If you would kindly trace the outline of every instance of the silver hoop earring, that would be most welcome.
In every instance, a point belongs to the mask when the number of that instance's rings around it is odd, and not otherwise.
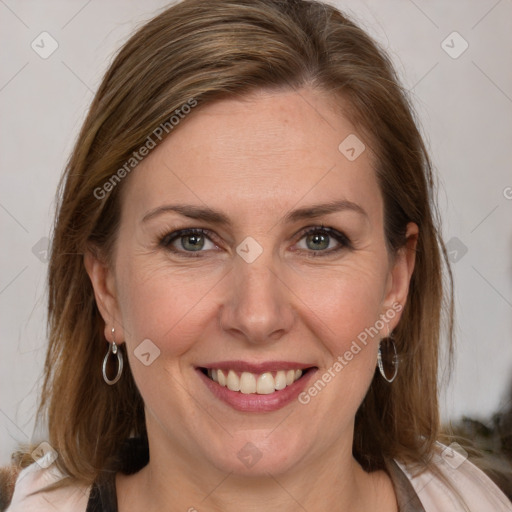
[[[118,347],[115,342],[114,333],[114,328],[112,328],[112,342],[109,346],[107,353],[104,358],[102,368],[102,372],[104,381],[109,385],[113,385],[118,382],[121,377],[123,369],[123,356],[121,351]],[[109,357],[111,353],[117,357],[117,373],[114,379],[109,379],[106,372],[106,368]]]
[[[378,353],[378,358],[377,358],[379,370],[382,376],[386,381],[390,383],[394,381],[397,375],[398,370],[399,360],[397,352],[396,345],[391,336],[388,336],[388,340],[392,343],[394,352],[392,360],[393,364],[394,372],[391,378],[388,378],[386,375],[382,358],[381,347],[382,340],[379,344]]]

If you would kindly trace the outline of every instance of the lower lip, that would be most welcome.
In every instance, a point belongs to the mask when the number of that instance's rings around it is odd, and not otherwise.
[[[280,409],[297,399],[298,395],[304,390],[317,370],[316,368],[310,370],[302,377],[282,390],[279,390],[269,394],[246,394],[229,390],[227,387],[222,386],[208,377],[198,368],[196,370],[203,381],[211,392],[218,398],[238,411],[247,412],[268,412]]]

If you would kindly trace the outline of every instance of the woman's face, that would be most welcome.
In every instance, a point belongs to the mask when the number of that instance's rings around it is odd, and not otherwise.
[[[260,92],[242,100],[231,99],[196,108],[175,132],[140,163],[124,184],[121,222],[111,270],[89,258],[87,265],[95,287],[98,303],[107,324],[105,334],[110,341],[111,326],[116,325],[116,342],[126,341],[130,367],[145,403],[152,462],[170,457],[193,465],[243,474],[276,474],[318,461],[334,447],[340,458],[351,454],[354,418],[375,373],[378,341],[397,325],[413,265],[413,251],[401,252],[393,260],[386,251],[383,220],[383,202],[371,161],[369,148],[363,149],[350,122],[338,114],[325,96],[309,88],[296,92]],[[297,376],[293,370],[303,370],[303,376],[290,385]],[[189,229],[202,230],[194,233],[178,233]],[[409,234],[415,234],[415,225],[409,225]],[[212,369],[217,382],[207,375]]]

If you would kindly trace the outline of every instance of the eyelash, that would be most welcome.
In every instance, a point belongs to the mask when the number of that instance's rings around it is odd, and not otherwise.
[[[298,242],[308,235],[322,233],[334,238],[340,245],[336,248],[327,250],[309,250],[299,249],[299,252],[305,252],[309,253],[308,257],[323,257],[337,253],[344,249],[353,249],[350,239],[344,234],[332,228],[321,226],[307,228],[300,233]],[[186,236],[193,235],[201,235],[207,237],[212,243],[216,243],[212,238],[212,233],[208,230],[200,228],[189,228],[170,232],[159,238],[159,245],[173,253],[188,258],[193,258],[202,257],[201,253],[208,251],[192,251],[178,250],[172,247],[172,242]]]

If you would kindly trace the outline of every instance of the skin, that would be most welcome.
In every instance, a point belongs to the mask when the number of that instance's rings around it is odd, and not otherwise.
[[[240,413],[214,397],[197,375],[195,367],[222,360],[266,361],[271,360],[300,361],[319,368],[319,377],[350,347],[351,342],[397,303],[404,305],[413,268],[418,229],[414,223],[407,226],[407,246],[394,256],[387,253],[384,236],[383,202],[368,149],[351,162],[337,149],[341,141],[356,131],[348,119],[336,112],[331,98],[316,90],[305,88],[298,91],[258,92],[241,100],[229,99],[199,107],[158,147],[152,151],[124,183],[121,221],[112,268],[90,252],[85,261],[105,324],[105,336],[110,342],[112,325],[116,330],[116,343],[126,342],[130,367],[145,403],[151,462],[134,476],[117,475],[119,511],[145,510],[208,511],[304,510],[397,511],[396,496],[390,479],[383,470],[367,474],[352,456],[354,418],[375,373],[379,340],[398,324],[399,312],[307,406],[295,401],[276,412]],[[233,223],[228,227],[167,212],[142,222],[142,218],[157,207],[183,202],[222,211]],[[367,214],[345,210],[287,224],[284,215],[297,208],[343,199],[358,204]],[[172,245],[182,253],[176,254],[158,243],[167,233],[186,228],[205,228],[212,234],[195,258],[188,238],[177,239]],[[344,233],[351,241],[350,248],[329,237],[316,244],[303,235],[304,228],[323,225]],[[149,339],[162,351],[152,364],[145,367],[133,354],[143,339]],[[249,235],[264,249],[255,262],[247,263],[235,249]],[[249,442],[257,447],[262,458],[248,469],[236,455]],[[311,256],[337,247],[341,251]]]

